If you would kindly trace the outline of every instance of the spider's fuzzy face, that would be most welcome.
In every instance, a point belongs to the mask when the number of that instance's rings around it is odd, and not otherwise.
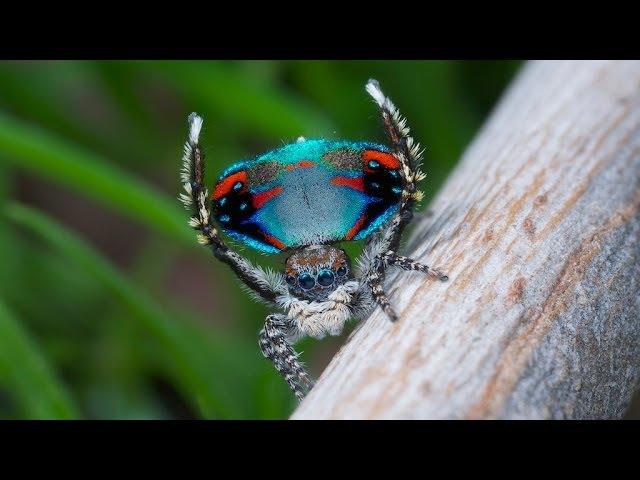
[[[285,277],[290,293],[299,298],[314,301],[325,301],[329,294],[352,277],[349,259],[343,250],[327,245],[311,245],[295,252],[286,260],[285,269]]]

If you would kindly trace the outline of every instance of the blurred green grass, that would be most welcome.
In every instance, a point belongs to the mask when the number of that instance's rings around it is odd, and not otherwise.
[[[426,148],[427,194],[432,195],[445,178],[519,66],[519,62],[457,61],[237,61],[233,62],[155,61],[45,61],[41,62],[0,62],[0,281],[0,418],[285,418],[295,405],[284,383],[258,351],[256,334],[268,310],[247,300],[231,273],[197,245],[176,200],[179,166],[188,112],[197,111],[205,117],[203,136],[210,180],[229,164],[300,136],[383,140],[375,110],[362,89],[367,78],[376,77],[409,120],[414,134]],[[305,341],[299,346],[313,373],[318,374],[342,338],[319,342]],[[246,255],[272,267],[281,264],[282,258],[264,257],[245,250]]]

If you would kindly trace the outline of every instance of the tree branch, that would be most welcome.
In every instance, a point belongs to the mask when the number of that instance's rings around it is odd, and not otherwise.
[[[394,325],[378,310],[352,334],[292,418],[621,418],[639,381],[640,353],[640,62],[537,62],[526,65],[430,207],[436,216],[418,222],[406,252],[413,258],[443,269],[451,279],[442,284],[415,273],[397,272],[388,277],[388,291],[401,319]]]

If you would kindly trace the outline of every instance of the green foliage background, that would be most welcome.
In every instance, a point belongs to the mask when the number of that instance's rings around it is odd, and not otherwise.
[[[195,110],[204,116],[203,144],[207,154],[210,180],[231,163],[292,140],[299,136],[383,140],[374,106],[362,89],[367,78],[375,76],[407,117],[416,137],[426,147],[427,197],[439,187],[519,66],[519,62],[441,61],[245,61],[205,62],[149,61],[105,62],[71,61],[0,62],[0,418],[285,418],[295,405],[284,383],[258,351],[256,335],[268,310],[249,301],[229,271],[195,243],[193,232],[186,225],[187,214],[175,201],[187,113]],[[312,373],[319,374],[342,338],[299,344]],[[284,260],[245,253],[275,267]]]

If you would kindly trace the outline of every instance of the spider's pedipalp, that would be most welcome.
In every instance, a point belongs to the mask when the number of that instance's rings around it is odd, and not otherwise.
[[[323,300],[310,300],[302,298],[294,291],[278,297],[277,302],[280,307],[287,312],[287,316],[295,326],[296,337],[290,339],[295,340],[304,336],[320,339],[328,335],[334,336],[340,334],[348,320],[361,312],[362,305],[358,305],[359,301],[363,297],[359,295],[360,283],[353,279],[339,285]]]

